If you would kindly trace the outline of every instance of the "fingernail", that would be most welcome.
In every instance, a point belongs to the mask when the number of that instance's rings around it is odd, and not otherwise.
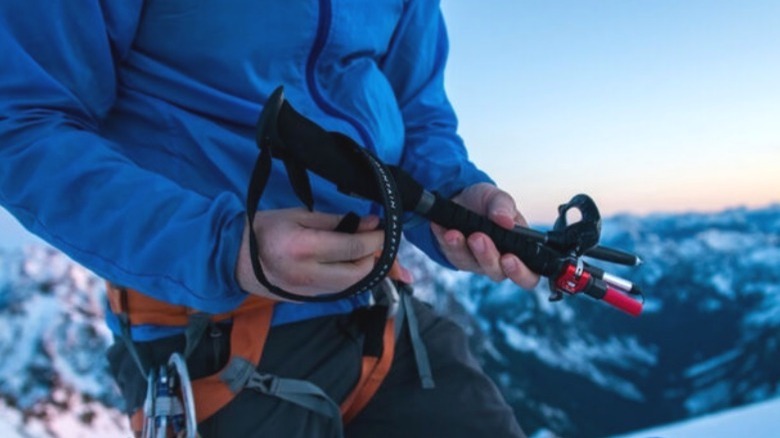
[[[476,252],[481,254],[485,252],[486,250],[486,246],[484,240],[480,238],[473,240],[473,247],[475,251]]]
[[[502,269],[504,270],[504,273],[508,275],[513,273],[517,271],[518,267],[517,263],[514,259],[508,258],[509,259],[505,259],[501,260]]]
[[[456,246],[459,242],[459,240],[457,236],[445,236],[445,240],[448,245],[452,246]]]
[[[503,216],[512,217],[512,216],[509,210],[503,209],[498,209],[494,211],[494,216]]]
[[[408,284],[412,284],[414,282],[414,278],[412,274],[409,270],[403,268],[402,273],[402,281],[403,281]]]

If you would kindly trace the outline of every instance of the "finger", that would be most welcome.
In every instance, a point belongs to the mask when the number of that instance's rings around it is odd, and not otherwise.
[[[346,215],[337,215],[315,212],[302,211],[300,216],[297,219],[298,224],[306,228],[311,228],[321,230],[335,230]],[[369,215],[361,217],[356,231],[367,231],[376,229],[379,225],[380,221],[379,217],[375,215]]]
[[[379,226],[380,220],[379,216],[373,215],[367,215],[369,216],[362,217],[358,226],[357,230],[358,232],[363,231],[368,231],[375,230]]]
[[[394,279],[399,280],[407,284],[411,284],[414,282],[414,278],[412,272],[401,264],[397,259],[393,264],[389,273],[388,272],[388,277]]]
[[[374,264],[373,255],[349,262],[327,263],[321,263],[317,262],[308,264],[283,278],[276,279],[268,278],[276,285],[293,293],[308,296],[312,296],[340,292],[355,284],[369,274]]]
[[[498,282],[504,280],[506,277],[500,264],[500,254],[495,245],[490,238],[483,233],[477,232],[468,237],[468,246],[477,262],[479,266],[479,270],[494,281]]]
[[[384,240],[384,233],[381,229],[372,231],[364,231],[351,234],[329,231],[314,231],[311,238],[310,245],[312,258],[321,263],[353,262],[372,255],[376,252],[381,250]]]
[[[512,229],[515,225],[515,221],[519,213],[517,209],[516,204],[512,196],[505,192],[500,190],[495,192],[488,202],[486,208],[487,214],[489,219],[501,226],[508,229]]]
[[[375,259],[373,254],[359,259],[347,262],[325,263],[318,263],[313,271],[319,285],[318,293],[330,293],[343,291],[361,280],[370,273],[375,264]]]
[[[518,257],[512,254],[506,254],[500,259],[501,266],[505,274],[510,280],[524,289],[530,290],[535,288],[539,281],[540,277],[529,269]]]
[[[335,229],[341,221],[344,216],[342,215],[331,214],[313,211],[307,211],[301,209],[295,219],[299,225],[305,228],[330,231]]]
[[[430,224],[432,232],[439,242],[439,243],[443,245],[443,241],[442,240],[443,236],[447,230],[443,227],[437,224],[438,223],[431,222]]]
[[[517,225],[521,225],[523,227],[529,227],[529,224],[523,215],[518,211],[516,216],[514,220]]]
[[[467,246],[465,238],[461,232],[457,230],[447,230],[440,226],[432,223],[431,225],[437,240],[442,251],[449,262],[458,269],[471,271],[475,271],[480,267],[474,258],[471,251]]]

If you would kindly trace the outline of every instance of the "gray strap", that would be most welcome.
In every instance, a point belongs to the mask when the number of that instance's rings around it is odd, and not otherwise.
[[[400,293],[400,299],[401,303],[399,313],[401,318],[405,317],[407,327],[409,331],[412,348],[414,353],[422,388],[425,389],[433,389],[435,386],[427,350],[420,335],[418,321],[412,305],[412,300],[411,291],[406,287],[402,287]],[[398,322],[398,326],[402,326],[403,319]]]
[[[123,312],[116,315],[118,319],[120,327],[120,337],[131,357],[135,363],[141,375],[145,377],[149,377],[147,371],[149,368],[142,359],[132,339],[131,326],[127,312]]]
[[[256,372],[251,362],[239,357],[233,357],[228,365],[220,376],[234,393],[246,388],[290,402],[326,417],[334,424],[336,436],[343,437],[343,428],[339,406],[318,386],[308,381],[297,379],[283,378],[269,374]]]
[[[280,398],[286,400],[330,418],[341,423],[339,406],[320,388],[316,385],[308,381],[296,379],[284,378],[268,374],[260,373],[255,372],[247,383],[246,388],[253,389],[265,394],[275,396]]]
[[[198,312],[190,315],[188,319],[188,323],[185,330],[185,349],[183,355],[185,359],[189,358],[200,342],[210,322],[211,315],[203,312]]]
[[[405,323],[405,318],[406,308],[401,302],[397,309],[394,317],[395,321],[394,326],[394,338],[397,342],[400,337],[403,328]]]
[[[148,368],[142,359],[132,339],[131,324],[128,313],[129,303],[128,292],[126,288],[116,286],[120,295],[120,312],[116,314],[120,327],[120,337],[139,370],[140,374],[146,378],[148,378]]]
[[[225,368],[220,375],[220,379],[227,384],[231,392],[235,394],[241,391],[246,385],[252,375],[255,371],[255,366],[249,361],[241,357],[233,356]]]

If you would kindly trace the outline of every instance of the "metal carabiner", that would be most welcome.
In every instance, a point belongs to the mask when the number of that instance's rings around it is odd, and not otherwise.
[[[194,395],[192,388],[192,384],[184,357],[179,352],[174,352],[170,357],[168,363],[168,367],[174,371],[178,377],[178,384],[181,395],[183,407],[183,414],[185,422],[184,438],[197,438],[197,424]]]
[[[147,376],[147,392],[143,410],[145,419],[141,437],[146,438],[168,438],[171,428],[178,438],[197,438],[197,426],[194,397],[191,382],[185,360],[180,353],[174,352],[170,357],[168,363],[159,367],[159,371],[152,368]]]

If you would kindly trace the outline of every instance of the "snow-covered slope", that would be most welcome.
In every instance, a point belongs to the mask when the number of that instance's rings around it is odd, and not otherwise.
[[[49,437],[128,436],[124,415],[120,414],[121,400],[108,373],[104,353],[111,340],[111,335],[103,322],[103,284],[92,274],[49,247],[37,246],[0,252],[0,358],[0,417],[2,437],[13,436],[12,430],[26,437]]]
[[[547,284],[542,284],[531,294],[506,283],[497,286],[482,278],[467,276],[447,276],[442,280],[421,259],[412,264],[419,270],[430,269],[431,273],[418,275],[433,282],[425,288],[436,291],[440,308],[458,315],[472,333],[473,346],[488,372],[497,380],[528,433],[544,428],[563,436],[595,437],[612,435],[758,401],[780,394],[780,227],[780,205],[758,210],[735,209],[716,214],[656,215],[641,218],[622,215],[605,221],[601,243],[639,253],[646,262],[639,269],[604,267],[643,286],[646,298],[644,315],[636,319],[586,297],[571,297],[559,303],[549,303]]]
[[[623,435],[618,438],[647,438],[652,437],[675,438],[728,438],[739,437],[762,438],[774,438],[780,435],[780,399],[773,399],[768,401],[753,404],[707,415],[676,423]]]
[[[604,222],[602,243],[640,253],[646,262],[640,269],[607,268],[644,286],[647,311],[639,318],[630,317],[586,297],[570,297],[559,303],[548,303],[545,283],[532,292],[463,273],[445,271],[406,246],[402,259],[415,273],[417,293],[466,328],[471,337],[472,348],[506,396],[526,431],[573,437],[613,436],[780,396],[780,224],[780,206],[756,210],[735,209],[717,214],[657,215],[640,218],[622,215]],[[127,436],[126,424],[119,410],[121,402],[107,373],[103,354],[111,339],[103,321],[103,284],[93,275],[49,247],[33,244],[25,248],[0,249],[0,415],[0,437]]]

